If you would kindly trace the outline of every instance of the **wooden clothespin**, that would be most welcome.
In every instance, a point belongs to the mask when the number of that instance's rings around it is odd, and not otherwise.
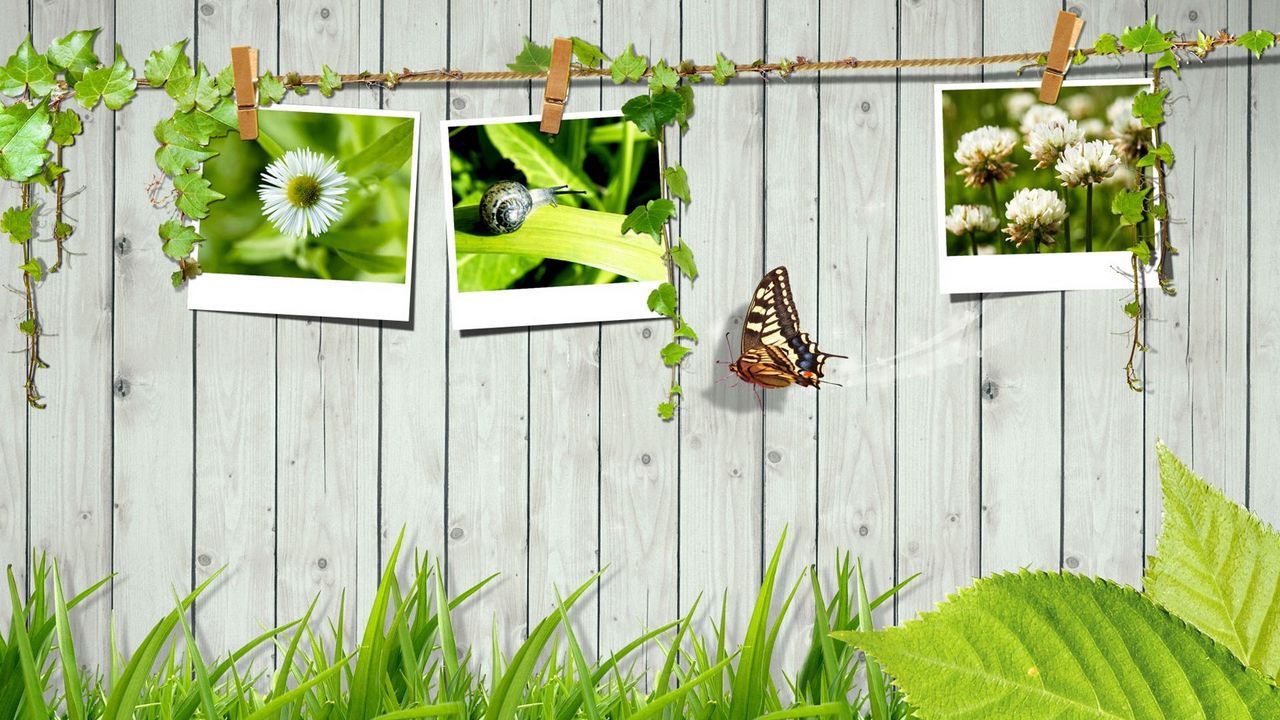
[[[1060,10],[1056,21],[1040,89],[1039,100],[1044,103],[1052,104],[1056,103],[1066,74],[1072,62],[1072,52],[1080,35],[1084,22],[1077,14]]]
[[[544,93],[540,129],[543,133],[558,134],[568,96],[570,63],[572,56],[572,41],[568,38],[556,37],[553,42],[552,53]]]
[[[258,138],[257,102],[255,80],[258,74],[258,53],[256,49],[248,46],[236,46],[231,48],[235,100],[237,108],[237,117],[240,139],[251,140]]]

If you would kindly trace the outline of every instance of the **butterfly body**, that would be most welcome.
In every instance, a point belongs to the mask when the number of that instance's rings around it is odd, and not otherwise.
[[[825,361],[831,357],[845,357],[822,352],[809,335],[799,329],[798,317],[792,297],[788,273],[785,267],[780,266],[767,273],[757,287],[748,308],[742,331],[740,357],[729,365],[729,370],[745,382],[764,388],[779,388],[794,384],[805,387],[820,387]]]

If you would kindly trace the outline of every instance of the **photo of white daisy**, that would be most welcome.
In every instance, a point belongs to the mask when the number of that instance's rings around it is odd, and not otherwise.
[[[204,163],[201,172],[213,190],[225,196],[198,225],[201,241],[195,257],[203,273],[191,283],[187,306],[192,309],[390,320],[408,320],[417,175],[418,113],[311,107],[276,106],[258,110],[259,137],[242,141],[235,132],[213,142],[209,149],[216,154]]]

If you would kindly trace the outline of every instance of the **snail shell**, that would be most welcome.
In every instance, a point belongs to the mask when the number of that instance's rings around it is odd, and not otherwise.
[[[519,182],[503,181],[490,186],[482,196],[479,207],[479,214],[482,222],[488,229],[497,234],[503,234],[513,232],[523,224],[528,215],[534,208],[534,200],[529,190]]]

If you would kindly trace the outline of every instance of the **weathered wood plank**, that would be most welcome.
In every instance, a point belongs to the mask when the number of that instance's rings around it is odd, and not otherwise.
[[[1130,390],[1123,382],[1121,366],[1128,350],[1128,319],[1122,311],[1123,295],[1115,292],[1084,291],[1065,293],[1063,313],[1062,438],[1063,484],[1063,565],[1066,570],[1100,575],[1135,585],[1140,582],[1143,564],[1142,546],[1144,469],[1143,396]],[[1077,3],[1086,22],[1079,46],[1090,47],[1101,32],[1119,33],[1123,27],[1145,22],[1144,3],[1091,1]],[[1142,76],[1143,60],[1124,56],[1118,61],[1090,62],[1070,71],[1073,78]]]
[[[663,393],[668,375],[660,370],[659,350],[670,338],[670,325],[663,321],[603,324],[601,332],[600,563],[609,567],[601,585],[599,643],[602,653],[620,648],[642,629],[673,620],[678,612],[678,422],[661,423],[653,410]],[[602,23],[603,48],[613,56],[623,50],[626,43],[635,43],[635,51],[652,59],[680,57],[680,0],[628,0],[608,3]],[[603,92],[605,109],[616,109],[643,89],[606,83]],[[638,667],[654,672],[661,662],[661,653],[650,647],[638,659]],[[680,163],[680,141],[673,131],[667,139],[667,164]]]
[[[722,357],[716,337],[739,332],[748,299],[763,271],[763,87],[757,80],[741,79],[722,87],[702,87],[696,94],[696,116],[682,144],[682,161],[688,172],[692,194],[698,199],[681,221],[681,230],[698,250],[701,263],[714,270],[683,289],[684,314],[707,341],[686,359],[682,385],[690,399],[681,410],[680,603],[686,609],[699,593],[706,593],[703,607],[718,611],[714,599],[727,589],[728,632],[734,637],[745,625],[759,584],[762,537],[762,414],[752,389],[732,382],[714,383],[726,370],[714,362]],[[760,2],[739,4],[731,14],[708,0],[683,3],[682,53],[704,61],[719,52],[736,61],[749,62],[763,54],[763,8]]]
[[[211,651],[229,652],[275,621],[276,425],[276,321],[274,317],[210,312],[195,313],[195,582],[200,582],[221,567],[228,568],[209,593],[196,604],[196,630]],[[278,72],[277,8],[275,3],[232,0],[198,5],[198,56],[215,72],[230,62],[229,47],[246,43],[259,49],[260,70]]]
[[[449,335],[448,398],[448,573],[451,591],[458,592],[492,573],[502,573],[471,606],[460,610],[457,621],[461,641],[476,648],[475,661],[487,668],[491,631],[496,622],[500,649],[509,653],[525,635],[527,619],[528,533],[528,437],[529,333],[521,329],[461,333],[452,328]],[[449,65],[460,68],[501,67],[513,59],[529,29],[529,0],[490,0],[484,3],[450,3]],[[466,84],[450,88],[450,118],[467,118],[520,115],[531,112],[527,86]],[[502,18],[503,33],[493,33],[492,18]]]
[[[529,335],[529,394],[530,412],[529,447],[529,615],[532,623],[557,610],[557,592],[565,595],[599,570],[600,476],[600,323],[531,329]],[[579,36],[596,42],[600,37],[602,8],[597,0],[550,1],[533,0],[531,36],[549,44],[554,36]],[[598,617],[596,591],[579,601],[573,614],[576,638],[588,654],[596,648]],[[576,81],[571,87],[573,111],[600,109],[599,82]],[[540,112],[542,83],[534,83],[533,112]]]
[[[1273,61],[1250,63],[1250,159],[1250,221],[1249,368],[1248,386],[1249,396],[1249,477],[1248,496],[1251,509],[1273,525],[1280,524],[1280,485],[1273,481],[1276,468],[1280,466],[1280,445],[1274,441],[1280,434],[1280,292],[1275,281],[1275,268],[1280,267],[1280,247],[1274,222],[1274,198],[1280,197],[1280,177],[1268,163],[1256,159],[1276,157],[1280,152],[1280,99],[1274,89],[1280,85],[1280,65]],[[1280,25],[1280,4],[1257,2],[1252,7],[1250,27],[1274,28]]]
[[[820,246],[818,337],[829,351],[850,356],[832,363],[834,380],[846,386],[823,391],[819,404],[818,564],[831,580],[836,553],[844,550],[862,558],[869,590],[874,593],[891,587],[895,581],[895,335],[896,189],[892,185],[897,165],[897,88],[891,71],[851,79],[834,73],[822,77],[818,152],[821,158],[819,210]],[[895,54],[897,33],[896,2],[880,2],[856,7],[846,4],[823,4],[821,21],[823,60],[836,60],[853,53],[886,58]],[[883,607],[877,622],[892,623],[892,604]]]
[[[27,408],[22,380],[25,376],[26,358],[22,353],[2,353],[0,358],[0,426],[6,429],[0,433],[0,567],[12,565],[20,587],[25,588],[27,568],[29,560],[27,541],[28,488],[27,479]],[[0,16],[13,20],[0,27],[0,46],[6,53],[17,47],[29,31],[27,0],[0,0]],[[0,330],[5,339],[0,345],[7,348],[23,346],[16,325],[25,313],[25,301],[18,292],[0,292],[0,316],[6,320]],[[11,183],[0,183],[0,210],[19,205],[21,197],[19,190]],[[7,591],[0,599],[0,622],[7,622],[12,610]],[[16,247],[11,247],[5,257],[17,259],[15,264],[21,264],[21,255]],[[16,285],[16,278],[5,278],[5,285]]]
[[[120,117],[100,106],[94,113],[81,112],[85,132],[65,154],[68,191],[87,188],[68,201],[66,212],[79,221],[62,271],[40,288],[40,321],[45,334],[40,351],[51,367],[40,374],[40,391],[50,399],[47,410],[28,413],[28,487],[40,489],[29,498],[29,537],[32,548],[59,559],[65,585],[81,589],[112,573],[112,358],[114,304],[112,299],[114,227],[114,122]],[[110,59],[115,38],[112,3],[101,0],[59,0],[32,4],[34,42],[40,47],[76,28],[103,27],[95,45],[101,57]],[[80,608],[77,654],[80,662],[91,665],[106,662],[112,592],[102,592],[95,601]],[[130,597],[126,583],[146,578],[118,578],[112,585],[117,598]],[[38,253],[49,265],[52,261],[52,243],[38,243]],[[116,516],[116,526],[130,526],[130,518]],[[125,647],[142,639],[122,634]]]
[[[1177,295],[1172,298],[1150,293],[1149,352],[1146,357],[1147,396],[1145,425],[1148,448],[1160,437],[1201,475],[1239,502],[1245,499],[1246,466],[1248,301],[1249,295],[1248,174],[1240,170],[1247,166],[1248,62],[1243,50],[1221,50],[1212,61],[1183,74],[1181,81],[1164,73],[1172,102],[1163,136],[1177,152],[1177,163],[1168,177],[1173,243],[1180,251],[1173,263]],[[1219,1],[1171,0],[1160,7],[1161,23],[1178,28],[1242,28],[1249,24],[1247,4]],[[1162,512],[1155,452],[1146,453],[1146,552],[1153,551]]]
[[[979,573],[980,473],[979,440],[979,300],[972,296],[946,296],[938,293],[936,251],[938,227],[936,187],[932,180],[939,151],[934,130],[934,92],[932,84],[904,75],[899,82],[898,212],[896,373],[898,497],[898,578],[904,578],[918,572],[923,575],[897,600],[897,617],[904,620],[929,607]],[[899,52],[902,58],[978,54],[982,49],[982,3],[972,0],[953,4],[900,4]],[[966,70],[929,73],[935,82],[974,80],[976,72]]]
[[[378,573],[376,527],[379,369],[377,325],[366,322],[282,318],[278,319],[277,443],[278,502],[277,609],[279,618],[301,617],[317,591],[322,593],[317,616],[336,615],[339,592],[346,589],[348,617],[363,619]],[[280,68],[356,68],[378,66],[378,44],[366,41],[369,19],[359,7],[312,0],[287,0],[280,5]],[[326,105],[376,108],[378,98],[372,91],[347,88]],[[323,103],[317,92],[293,103]],[[348,623],[352,638],[359,623]]]

